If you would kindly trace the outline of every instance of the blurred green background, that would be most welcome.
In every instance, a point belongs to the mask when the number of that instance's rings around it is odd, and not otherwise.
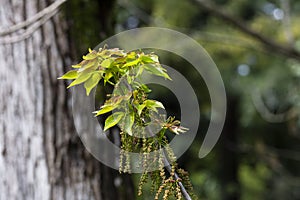
[[[198,153],[207,129],[210,117],[210,98],[205,84],[201,76],[194,71],[184,59],[170,53],[154,50],[160,57],[161,63],[171,66],[179,71],[189,80],[196,92],[200,103],[201,115],[200,127],[196,139],[190,148],[179,160],[179,165],[189,172],[196,193],[199,198],[212,200],[217,199],[231,200],[238,199],[246,200],[259,199],[300,199],[300,123],[299,112],[300,98],[299,94],[300,68],[300,1],[294,0],[215,0],[211,1],[189,0],[146,0],[142,1],[134,0],[126,0],[106,1],[109,9],[99,14],[96,0],[74,0],[69,4],[66,14],[76,22],[74,26],[77,31],[73,31],[73,37],[77,38],[77,44],[73,45],[80,50],[78,57],[85,53],[88,47],[94,47],[100,42],[99,38],[106,38],[116,33],[133,28],[152,26],[157,27],[167,27],[184,33],[196,40],[204,47],[219,68],[226,88],[227,98],[227,111],[226,122],[221,137],[212,152],[203,159],[198,159]],[[157,96],[166,106],[169,113],[180,116],[180,109],[176,98],[170,98],[170,92],[162,87],[157,87]],[[148,187],[140,199],[153,199],[153,195]],[[99,23],[99,18],[106,31],[103,36],[100,28],[93,23]],[[135,183],[138,183],[139,175],[134,175]]]

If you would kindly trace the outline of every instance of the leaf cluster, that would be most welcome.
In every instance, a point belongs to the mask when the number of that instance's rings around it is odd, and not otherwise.
[[[104,47],[97,51],[89,49],[89,53],[83,56],[83,60],[78,64],[71,67],[74,69],[61,76],[59,79],[73,80],[68,87],[69,88],[79,84],[83,84],[86,90],[87,96],[102,80],[105,87],[108,84],[114,86],[114,92],[108,95],[108,98],[98,111],[94,111],[95,116],[111,113],[105,120],[104,131],[109,129],[116,125],[120,127],[121,148],[120,165],[120,172],[131,172],[131,160],[128,152],[139,152],[141,156],[140,163],[144,170],[140,183],[139,190],[139,196],[141,193],[143,185],[149,176],[152,180],[153,187],[157,190],[156,194],[157,198],[164,189],[164,199],[168,198],[170,194],[174,194],[180,200],[182,196],[178,183],[179,180],[174,179],[174,174],[177,169],[176,158],[171,150],[168,146],[168,140],[165,135],[166,129],[178,135],[185,132],[189,129],[180,126],[180,122],[173,117],[166,118],[165,114],[160,114],[160,110],[166,109],[161,102],[147,98],[151,91],[149,87],[140,81],[143,73],[147,73],[156,76],[171,80],[166,70],[159,63],[158,56],[153,53],[147,54],[141,51],[137,51],[125,52],[117,48],[111,49]],[[164,159],[162,151],[164,147],[168,149],[167,154],[168,158],[172,161],[172,171],[169,177],[166,176],[164,166]],[[152,130],[148,127],[150,123],[156,127],[156,130]],[[160,170],[154,172],[150,170],[158,166]],[[153,154],[149,153],[156,152]]]

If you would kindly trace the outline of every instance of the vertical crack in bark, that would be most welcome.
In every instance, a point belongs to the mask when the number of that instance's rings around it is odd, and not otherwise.
[[[48,172],[48,178],[50,186],[50,194],[49,199],[54,199],[54,184],[55,186],[54,172],[55,170],[53,165],[55,156],[55,153],[51,147],[51,146],[55,146],[54,145],[51,141],[49,133],[51,133],[52,132],[48,130],[49,122],[49,116],[50,118],[48,111],[48,104],[49,100],[47,99],[52,96],[50,95],[49,94],[49,85],[50,87],[49,79],[47,71],[47,66],[41,66],[41,80],[43,91],[42,97],[43,101],[42,106],[43,104],[42,113],[42,121],[43,127],[42,125],[43,134],[42,132],[43,140],[43,144],[45,155],[46,164]],[[41,41],[45,41],[46,34],[45,32],[45,28],[43,25],[40,29],[41,35]],[[37,10],[42,10],[41,5],[42,3],[38,0],[36,6],[37,6]],[[43,50],[44,50],[48,51],[48,47],[43,44],[42,46]],[[46,63],[49,63],[49,60],[47,58]]]
[[[6,142],[7,144],[6,130],[6,126],[4,122],[2,125],[2,129],[3,137],[2,135],[3,139],[3,148],[1,152],[1,153],[5,160],[5,158],[7,153]]]
[[[62,140],[69,140],[71,136],[65,136],[71,134],[70,129],[62,127],[63,123],[62,120],[66,120],[66,123],[72,123],[72,118],[68,115],[69,111],[67,107],[66,108],[66,103],[67,99],[63,97],[63,102],[58,101],[61,100],[57,94],[61,94],[65,95],[66,92],[60,90],[56,77],[50,77],[52,85],[52,91],[54,95],[52,100],[53,110],[52,110],[54,118],[53,121],[53,126],[55,127],[54,132],[54,136],[53,146],[54,144],[55,157],[54,161],[56,170],[60,172],[59,176],[56,177],[58,182],[62,185],[63,189],[63,198],[66,199],[67,197],[66,191],[67,187],[66,179],[69,179],[70,174],[68,172],[71,167],[69,164],[67,152],[68,142]],[[63,47],[59,43],[59,39],[63,35],[58,35],[57,30],[57,24],[54,20],[54,18],[48,20],[53,29],[54,38],[54,42],[57,50],[59,60],[53,62],[58,64],[60,60],[63,67],[65,64],[65,59],[66,59],[63,55],[62,51]],[[56,70],[54,73],[58,78],[60,72],[57,70],[57,66],[52,66],[51,65],[52,69],[50,69],[50,62],[49,65],[49,70]],[[50,1],[47,1],[47,5],[51,3]],[[48,59],[51,59],[50,55],[48,55]],[[49,71],[50,76],[52,71]],[[67,115],[64,117],[61,115]]]
[[[47,123],[46,117],[47,112],[46,107],[46,94],[48,94],[44,91],[47,91],[46,77],[45,74],[43,67],[41,71],[41,72],[43,92],[42,96],[43,100],[42,119],[43,126],[42,126],[43,144],[45,155],[46,164],[48,171],[48,178],[50,185],[50,195],[49,199],[53,200],[53,186],[54,184],[52,180],[52,174],[51,161],[48,154],[49,154],[49,150],[47,146],[48,145],[48,141],[46,133],[48,132],[47,129],[47,127],[45,126]]]

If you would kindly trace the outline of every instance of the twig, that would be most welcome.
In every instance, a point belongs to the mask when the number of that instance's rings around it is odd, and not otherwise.
[[[282,9],[284,13],[283,19],[282,20],[283,26],[287,40],[290,46],[292,47],[294,43],[294,37],[291,28],[290,11],[290,1],[288,0],[280,0]]]
[[[190,196],[186,190],[184,186],[180,180],[180,177],[179,176],[175,171],[174,174],[175,179],[179,185],[182,192],[183,196],[186,200],[192,200]],[[163,160],[165,167],[169,173],[170,175],[172,171],[171,166],[166,156],[164,151],[162,151],[163,155]]]
[[[200,0],[194,0],[197,4],[212,14],[221,19],[231,24],[246,34],[257,40],[264,45],[267,49],[271,49],[273,51],[286,57],[288,57],[296,59],[300,61],[300,52],[298,52],[295,48],[287,46],[282,45],[270,39],[254,30],[250,28],[241,21],[237,20],[233,17],[222,11],[223,10],[217,7],[217,6],[207,2],[208,1]]]
[[[164,26],[171,27],[171,25],[167,23],[167,21],[160,17],[154,17],[146,12],[146,11],[140,8],[135,4],[133,2],[124,0],[120,0],[116,3],[118,3],[118,5],[124,8],[136,16],[147,24],[152,23],[157,26]]]
[[[180,180],[180,177],[179,176],[175,171],[174,174],[175,179],[179,185],[182,192],[183,196],[186,200],[192,200],[190,196],[184,186]],[[172,173],[172,170],[170,162],[169,162],[165,153],[165,150],[162,151],[164,165],[167,170],[171,176]],[[151,136],[154,136],[155,135],[151,129],[150,129],[148,125],[146,128],[150,133]],[[129,86],[130,88],[132,87],[130,86]]]
[[[274,53],[267,50],[269,49],[259,47],[252,42],[246,42],[244,39],[230,36],[223,34],[214,34],[197,30],[190,34],[193,38],[199,38],[200,36],[200,40],[208,42],[216,42],[219,44],[227,44],[227,43],[238,47],[242,47],[250,49],[256,51],[261,51],[267,53]],[[141,20],[147,23],[151,22],[152,23],[157,26],[163,26],[170,27],[174,29],[179,30],[184,32],[188,32],[190,30],[180,27],[180,28],[169,24],[164,19],[152,16],[142,9],[133,4],[128,1],[121,0],[118,3],[120,6],[125,8],[140,19]],[[281,0],[284,1],[286,0]],[[275,54],[277,53],[276,51]]]
[[[36,14],[30,18],[17,24],[7,28],[1,27],[0,26],[0,30],[3,30],[4,28],[4,31],[0,31],[0,36],[4,36],[10,34],[30,25],[36,23],[34,22],[38,22],[41,18],[49,16],[54,16],[57,10],[63,3],[67,1],[68,0],[57,0],[49,6],[45,8],[41,11]]]

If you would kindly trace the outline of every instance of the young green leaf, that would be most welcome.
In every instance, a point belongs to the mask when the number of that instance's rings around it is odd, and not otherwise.
[[[106,59],[101,62],[101,66],[105,68],[109,68],[113,62],[113,59],[107,58],[109,59]]]
[[[109,79],[113,77],[113,73],[111,72],[106,72],[104,78],[104,83],[105,85],[107,81],[108,82],[112,84],[109,80],[111,80]]]
[[[142,55],[141,57],[140,55],[140,60],[144,62],[145,63],[154,63],[155,61],[150,57],[152,56],[146,55]]]
[[[155,75],[163,77],[167,79],[171,80],[171,79],[167,73],[165,72],[166,70],[159,65],[157,64],[148,64],[144,65],[144,68],[149,72]]]
[[[73,70],[69,71],[62,76],[57,79],[70,79],[68,80],[72,79],[76,79],[78,77],[78,73],[77,70]]]
[[[81,66],[83,67],[79,70],[82,71],[88,69],[93,69],[94,70],[98,67],[97,64],[97,60],[95,59],[96,60],[91,60],[87,62],[85,62],[87,63]]]
[[[105,131],[110,128],[116,125],[122,118],[124,116],[124,112],[117,112],[115,113],[114,113],[108,117],[105,121],[104,131]]]
[[[85,86],[87,96],[89,96],[90,92],[99,82],[101,78],[101,75],[100,74],[96,72],[97,73],[93,73],[91,77],[84,83],[84,88]]]
[[[165,109],[162,103],[158,101],[154,100],[147,100],[142,104],[145,104],[146,107],[157,112],[157,109],[155,108],[160,108]]]
[[[150,54],[151,59],[155,62],[159,63],[159,61],[158,56],[154,54]]]
[[[128,53],[127,54],[127,59],[131,60],[136,58],[136,52],[132,51]]]
[[[109,49],[109,51],[112,57],[113,56],[124,56],[125,55],[124,51],[119,49],[120,48],[112,48],[114,49]]]
[[[142,115],[141,114],[143,110],[146,106],[145,104],[141,104],[136,106],[138,113],[138,115]]]
[[[81,68],[81,64],[75,64],[77,65],[72,65],[72,68]]]
[[[99,111],[94,111],[93,113],[97,114],[95,116],[95,117],[106,113],[111,111],[117,108],[118,106],[118,104],[113,104],[115,105],[103,105]]]
[[[136,71],[138,71],[136,73],[136,77],[140,76],[143,72],[144,69],[142,64],[141,67],[140,65]]]
[[[124,66],[123,64],[123,67],[127,67],[137,65],[140,61],[140,59],[135,59],[135,60],[127,62]]]
[[[145,93],[150,93],[151,91],[151,90],[147,85],[143,84],[139,87],[141,87]]]
[[[91,51],[93,52],[89,53],[85,56],[83,56],[83,59],[86,60],[91,60],[95,59],[98,55],[97,55],[96,51]]]
[[[77,79],[76,79],[66,88],[69,88],[73,86],[77,85],[84,82],[88,79],[89,79],[92,74],[91,72],[84,71],[82,72],[78,75]]]
[[[114,96],[109,99],[109,101],[108,99],[102,107],[101,105],[101,109],[98,111],[92,112],[96,114],[95,116],[99,116],[100,115],[111,111],[117,108],[119,105],[124,99],[127,100],[130,98],[129,94],[122,96]]]
[[[130,85],[132,83],[133,79],[133,77],[129,75],[127,75],[126,77],[127,79],[127,81]]]
[[[130,112],[125,115],[124,123],[125,121],[124,130],[125,132],[132,136],[133,135],[132,132],[132,127],[134,123],[135,118],[134,116],[134,112]]]

